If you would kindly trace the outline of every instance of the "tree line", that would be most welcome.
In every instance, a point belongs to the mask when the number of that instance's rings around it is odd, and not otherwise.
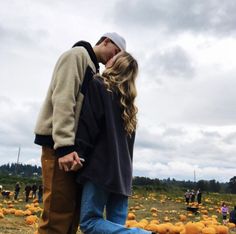
[[[195,189],[193,190],[201,189],[202,191],[209,192],[215,192],[232,193],[236,194],[236,176],[232,177],[229,181],[225,183],[219,182],[215,180],[200,180],[196,182],[190,181],[180,181],[173,179],[169,179],[171,178],[161,180],[157,178],[153,179],[146,177],[139,177],[137,176],[133,178],[133,186],[135,187],[146,186],[146,189],[153,190],[171,190],[176,189],[180,190]]]
[[[25,164],[21,164],[13,163],[9,164],[9,163],[0,166],[0,174],[5,175],[19,176],[24,177],[41,176],[41,168],[40,166]]]
[[[171,178],[161,180],[157,178],[153,179],[147,177],[143,177],[135,176],[133,179],[133,187],[135,188],[140,187],[144,187],[149,190],[169,190],[176,189],[180,190],[195,189],[195,190],[200,189],[207,192],[219,192],[232,193],[236,194],[236,176],[232,177],[229,181],[225,183],[219,182],[215,180],[200,180],[196,182],[190,181],[180,181],[173,179],[169,179]],[[0,166],[0,175],[9,176],[17,176],[23,178],[30,178],[37,177],[37,178],[41,177],[41,168],[40,166],[24,164],[9,163]]]

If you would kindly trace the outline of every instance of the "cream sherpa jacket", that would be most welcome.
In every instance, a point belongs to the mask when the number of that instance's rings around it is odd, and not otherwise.
[[[83,94],[81,91],[83,81],[87,76],[92,77],[95,73],[99,71],[99,66],[96,57],[90,44],[83,41],[81,46],[75,47],[64,53],[59,59],[55,67],[47,95],[41,110],[36,124],[35,131],[36,136],[35,143],[44,146],[48,146],[55,149],[57,156],[62,156],[74,151],[75,134],[77,129],[78,122],[83,99]]]

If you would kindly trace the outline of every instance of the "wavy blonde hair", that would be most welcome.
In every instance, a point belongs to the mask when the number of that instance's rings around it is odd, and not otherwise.
[[[101,78],[102,78],[106,87],[108,91],[114,92],[118,92],[120,99],[120,105],[122,109],[122,118],[124,122],[124,128],[129,136],[135,131],[137,123],[137,119],[136,115],[138,110],[134,103],[137,93],[135,82],[137,76],[138,70],[138,63],[129,53],[122,51],[115,58],[115,60],[111,67],[106,68],[102,74]]]

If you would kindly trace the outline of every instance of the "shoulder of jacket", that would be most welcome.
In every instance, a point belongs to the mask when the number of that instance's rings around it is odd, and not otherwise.
[[[84,47],[80,46],[78,47],[76,47],[72,48],[65,52],[61,55],[61,59],[72,58],[82,59],[85,60],[89,61],[91,60],[88,52]]]

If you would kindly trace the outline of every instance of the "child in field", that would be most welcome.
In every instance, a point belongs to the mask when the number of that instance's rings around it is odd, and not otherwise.
[[[226,205],[224,201],[222,204],[221,210],[223,221],[224,226],[227,222],[228,207]]]

